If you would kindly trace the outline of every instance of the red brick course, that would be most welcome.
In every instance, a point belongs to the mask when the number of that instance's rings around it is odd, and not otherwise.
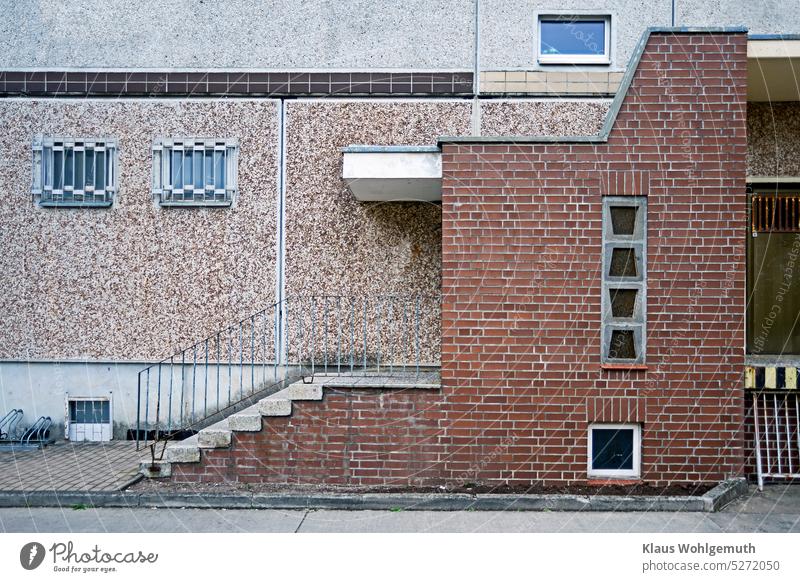
[[[515,456],[493,476],[568,481],[586,480],[587,425],[594,421],[642,423],[642,480],[656,484],[672,481],[714,481],[743,472],[742,399],[745,273],[746,35],[652,35],[607,143],[451,144],[444,145],[443,236],[443,380],[451,397],[467,404],[462,411],[449,410],[447,425],[464,428],[464,449],[473,463],[483,454],[473,443],[491,428],[499,440],[515,434],[533,446],[528,455]],[[648,195],[647,370],[628,371],[600,369],[601,204],[603,195]],[[483,418],[485,399],[502,394],[504,417],[492,423]]]
[[[586,482],[587,425],[594,421],[639,422],[642,426],[642,479],[649,483],[717,481],[743,472],[743,396],[745,281],[746,34],[730,34],[656,34],[651,36],[607,143],[448,143],[443,145],[443,228],[442,391],[327,391],[323,402],[295,402],[292,417],[266,419],[260,433],[235,433],[232,449],[204,451],[202,463],[175,465],[173,480],[392,485],[479,483]],[[647,370],[605,370],[600,367],[600,284],[602,195],[648,195]]]

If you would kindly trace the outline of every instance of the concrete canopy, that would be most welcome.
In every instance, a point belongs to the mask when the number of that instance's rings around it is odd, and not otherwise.
[[[437,146],[349,146],[344,149],[342,177],[357,200],[362,201],[441,201],[442,172],[441,152]]]

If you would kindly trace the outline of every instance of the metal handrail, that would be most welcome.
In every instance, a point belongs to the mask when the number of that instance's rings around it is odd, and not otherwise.
[[[174,435],[191,433],[243,403],[294,378],[318,374],[392,373],[399,371],[418,373],[425,365],[438,363],[439,295],[335,295],[298,295],[270,305],[141,370],[138,375],[136,435],[137,449],[150,443],[165,441]]]

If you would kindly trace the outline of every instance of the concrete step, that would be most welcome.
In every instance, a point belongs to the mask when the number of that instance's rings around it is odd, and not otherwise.
[[[300,381],[292,384],[287,388],[289,398],[292,400],[299,400],[318,401],[323,399],[323,383],[313,383],[307,384]]]
[[[225,448],[230,446],[232,439],[232,432],[228,427],[228,418],[219,423],[203,429],[198,432],[198,444],[199,448]]]
[[[289,395],[289,389],[287,388],[278,392],[263,399],[258,402],[259,411],[262,416],[287,416],[291,415],[292,409],[292,401]]]
[[[164,453],[164,461],[171,463],[182,462],[199,462],[200,458],[200,451],[198,434],[181,441],[168,444]]]
[[[257,432],[262,430],[262,416],[259,409],[258,403],[255,404],[232,415],[227,418],[228,428],[233,431],[250,432]]]

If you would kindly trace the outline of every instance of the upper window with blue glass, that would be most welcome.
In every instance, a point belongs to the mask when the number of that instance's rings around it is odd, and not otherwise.
[[[540,16],[538,26],[539,47],[538,60],[540,64],[610,64],[610,17],[606,16],[589,17],[569,15],[559,15],[557,16]]]

